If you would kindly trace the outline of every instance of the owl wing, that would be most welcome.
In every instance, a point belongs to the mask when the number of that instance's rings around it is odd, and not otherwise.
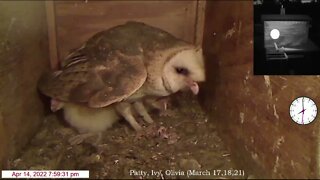
[[[120,52],[114,52],[104,61],[92,59],[89,58],[84,55],[77,57],[80,59],[75,59],[63,66],[61,70],[43,76],[40,80],[38,86],[41,92],[48,96],[61,101],[80,103],[85,103],[90,107],[98,108],[107,106],[113,103],[122,101],[129,97],[143,85],[147,77],[147,72],[143,62],[142,56],[126,56]]]

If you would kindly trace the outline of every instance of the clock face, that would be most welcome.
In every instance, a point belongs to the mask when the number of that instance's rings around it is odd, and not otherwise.
[[[290,115],[293,121],[299,124],[308,124],[315,120],[315,119],[317,115],[317,107],[314,101],[311,99],[307,97],[298,97],[298,98],[294,100],[291,104],[290,109]]]

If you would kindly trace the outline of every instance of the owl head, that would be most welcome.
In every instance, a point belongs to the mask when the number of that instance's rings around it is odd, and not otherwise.
[[[199,90],[198,82],[202,82],[205,81],[205,73],[204,60],[201,48],[194,47],[182,50],[173,54],[165,64],[163,70],[163,74],[162,76],[164,85],[167,90],[173,93],[188,88],[195,94],[198,94]]]

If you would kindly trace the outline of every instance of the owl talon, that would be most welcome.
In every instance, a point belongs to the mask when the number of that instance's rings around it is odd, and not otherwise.
[[[134,103],[133,106],[134,106],[136,111],[137,111],[139,115],[143,117],[144,121],[145,121],[150,124],[152,124],[154,122],[150,115],[149,115],[142,102],[138,101]]]
[[[67,141],[71,144],[69,145],[76,145],[81,144],[84,140],[85,139],[89,136],[83,136],[86,134],[79,134],[81,135],[77,135],[72,137]]]
[[[101,133],[97,134],[93,133],[87,133],[83,134],[80,134],[72,137],[67,141],[72,145],[76,145],[80,144],[85,140],[88,138],[92,137],[93,136],[98,135],[98,137],[94,144],[99,144],[101,140],[102,136]]]
[[[142,127],[137,123],[136,125],[132,125],[131,123],[131,125],[135,130],[136,131],[141,131],[142,129]]]
[[[130,103],[122,102],[124,103],[119,103],[116,107],[116,109],[129,123],[136,131],[140,131],[142,128],[137,122],[135,118],[133,117],[131,109],[131,105]]]

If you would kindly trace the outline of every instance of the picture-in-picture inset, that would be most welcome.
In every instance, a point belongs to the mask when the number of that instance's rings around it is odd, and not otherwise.
[[[271,1],[255,0],[254,3],[254,75],[320,75],[320,19],[318,15],[320,11],[320,1],[312,0],[275,0]]]

